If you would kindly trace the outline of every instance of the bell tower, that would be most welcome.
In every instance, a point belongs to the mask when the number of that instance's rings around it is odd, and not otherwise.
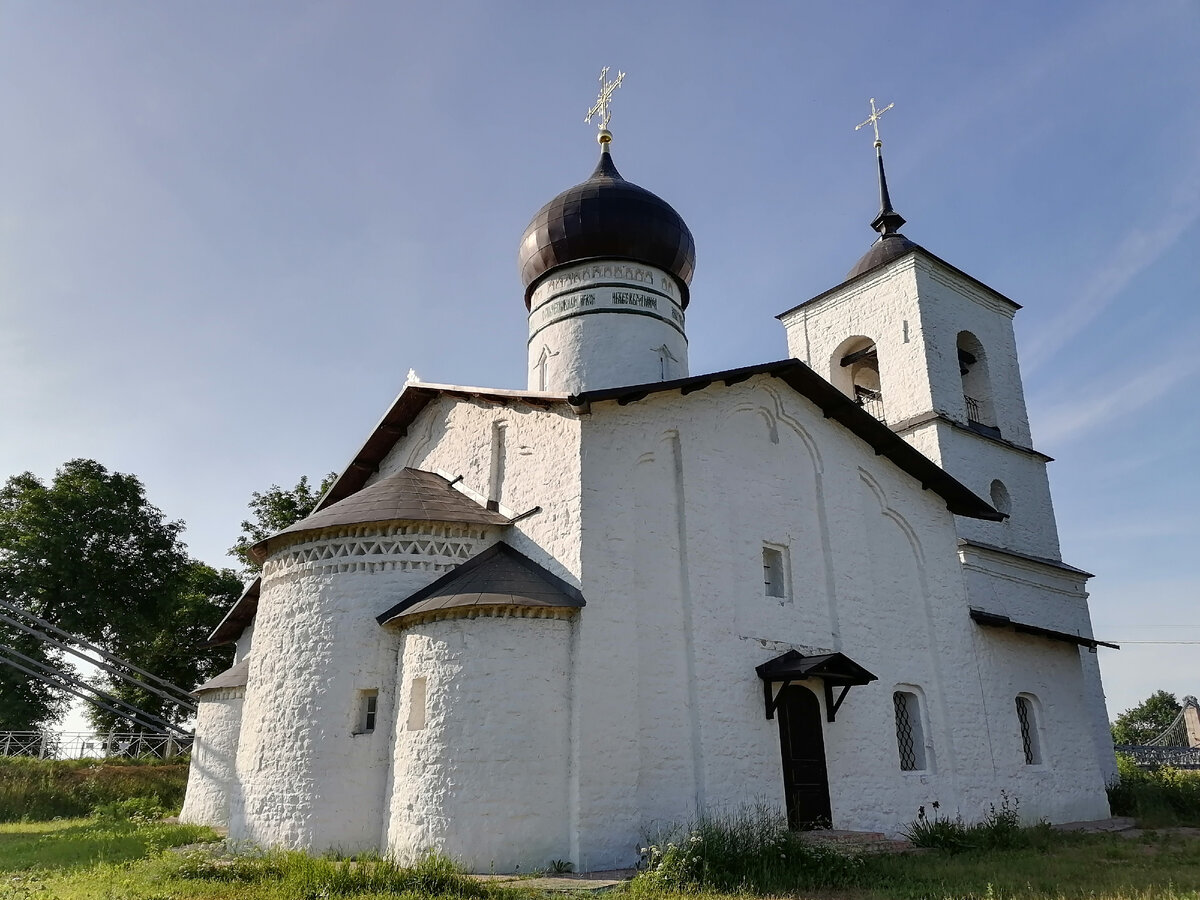
[[[1059,542],[1046,471],[1050,459],[1032,446],[1012,319],[1021,306],[900,234],[906,220],[892,207],[878,132],[879,117],[893,105],[877,110],[872,99],[872,114],[860,127],[874,126],[880,209],[870,225],[879,235],[841,284],[781,314],[791,356],[799,358],[1007,516],[1003,523],[961,518],[957,523],[962,538],[1053,560],[1060,559]]]
[[[905,221],[893,208],[886,180],[878,120],[893,104],[879,111],[871,100],[871,116],[857,127],[873,126],[881,209],[870,224],[879,236],[840,284],[781,314],[791,356],[799,358],[1006,516],[1000,523],[956,517],[960,561],[971,614],[993,615],[992,621],[1024,622],[1057,635],[1067,653],[1077,651],[1078,669],[1063,677],[1078,678],[1090,709],[1093,742],[1108,779],[1116,773],[1095,645],[1088,651],[1070,645],[1093,634],[1085,586],[1091,574],[1062,562],[1046,467],[1052,460],[1032,444],[1013,327],[1020,305],[900,234]],[[998,710],[1013,703],[1003,688],[1027,680],[1034,672],[998,668],[981,661],[980,680],[996,686],[990,703]]]

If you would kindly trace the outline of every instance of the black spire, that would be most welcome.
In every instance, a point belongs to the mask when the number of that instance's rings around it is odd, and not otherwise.
[[[906,220],[892,208],[891,200],[888,190],[882,154],[882,142],[876,139],[875,146],[877,156],[880,199],[880,211],[870,224],[872,228],[884,238],[898,234],[900,227],[904,225]]]

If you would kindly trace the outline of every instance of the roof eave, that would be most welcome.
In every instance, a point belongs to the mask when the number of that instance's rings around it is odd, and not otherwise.
[[[776,318],[780,320],[798,310],[824,299],[829,296],[840,292],[848,286],[865,278],[889,266],[894,265],[916,254],[920,253],[987,292],[999,300],[1011,306],[1014,311],[1022,309],[1022,305],[996,290],[980,280],[929,251],[921,245],[914,245],[908,252],[879,264],[844,280],[838,284],[778,314]]]

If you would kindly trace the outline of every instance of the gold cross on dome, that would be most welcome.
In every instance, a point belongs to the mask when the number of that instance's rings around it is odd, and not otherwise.
[[[609,82],[607,78],[610,68],[606,66],[602,70],[599,77],[600,91],[597,101],[589,110],[584,123],[590,123],[595,116],[599,118],[598,126],[601,131],[606,131],[612,114],[610,108],[613,93],[622,83],[625,73],[620,71],[615,81]]]
[[[874,130],[875,142],[877,146],[881,145],[878,126],[878,122],[881,116],[887,111],[894,107],[894,103],[890,103],[882,109],[877,110],[875,106],[875,98],[870,98],[871,111],[871,115],[864,121],[856,126],[855,129],[857,131],[868,125],[872,125]]]

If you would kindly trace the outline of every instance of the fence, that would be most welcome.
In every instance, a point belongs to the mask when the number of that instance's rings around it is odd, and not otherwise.
[[[91,732],[17,731],[0,732],[0,757],[24,757],[49,759],[104,758],[133,758],[142,757],[169,758],[190,752],[193,737],[171,733],[113,732],[102,734]]]

